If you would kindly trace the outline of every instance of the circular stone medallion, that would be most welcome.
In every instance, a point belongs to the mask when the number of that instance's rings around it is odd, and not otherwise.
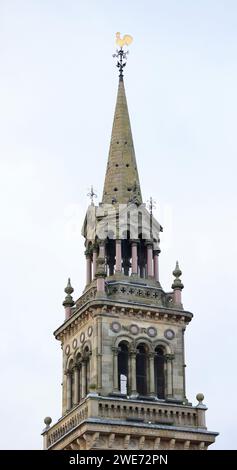
[[[65,349],[65,354],[68,355],[69,355],[70,351],[70,347],[68,344]]]
[[[169,340],[172,340],[174,338],[175,334],[173,330],[169,329],[168,329],[164,332],[164,336]]]
[[[111,327],[112,331],[116,333],[120,332],[121,328],[121,326],[119,322],[113,322],[111,325]]]
[[[83,331],[80,336],[80,342],[83,343],[85,339],[85,334]]]
[[[131,324],[129,330],[131,334],[136,335],[139,333],[139,328],[136,324],[132,324],[132,326]]]
[[[147,332],[148,336],[153,338],[154,337],[157,335],[157,329],[154,327],[149,327],[147,330]]]
[[[89,338],[92,334],[93,330],[92,326],[89,326],[87,331]]]
[[[73,349],[76,349],[77,345],[77,339],[76,338],[73,340],[72,347],[73,345]]]

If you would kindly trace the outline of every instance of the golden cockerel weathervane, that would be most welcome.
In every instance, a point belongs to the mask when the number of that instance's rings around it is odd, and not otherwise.
[[[124,51],[123,46],[128,46],[132,43],[133,39],[131,35],[125,34],[122,39],[119,31],[116,34],[116,43],[120,48],[121,49],[117,49],[115,54],[112,56],[118,58],[117,64],[116,65],[119,69],[119,77],[122,81],[123,77],[123,69],[126,65],[127,55],[130,51]]]

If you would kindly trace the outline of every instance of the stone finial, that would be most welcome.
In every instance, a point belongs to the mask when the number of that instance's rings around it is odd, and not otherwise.
[[[196,398],[199,403],[199,405],[203,405],[204,395],[202,393],[198,393],[196,396]]]
[[[184,286],[181,280],[180,279],[181,274],[182,276],[182,271],[180,270],[178,261],[177,260],[175,268],[173,272],[173,274],[175,278],[172,285],[172,289],[177,289],[182,290]]]
[[[52,422],[52,421],[51,417],[47,416],[46,418],[45,416],[44,422],[47,428],[49,427]]]
[[[64,290],[65,293],[67,294],[63,303],[63,306],[66,307],[72,307],[74,304],[74,302],[71,294],[75,291],[74,290],[71,285],[70,278],[68,278],[68,282],[66,288]]]

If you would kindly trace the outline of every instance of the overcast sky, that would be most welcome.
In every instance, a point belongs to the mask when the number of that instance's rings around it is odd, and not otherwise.
[[[194,318],[186,332],[187,398],[195,404],[196,392],[204,392],[207,409],[208,429],[221,432],[214,449],[236,448],[237,387],[236,364],[236,284],[237,272],[236,213],[237,193],[236,189],[237,157],[236,129],[237,111],[237,0],[119,0],[0,0],[0,148],[1,228],[0,232],[1,310],[1,415],[0,445],[2,449],[34,449],[42,447],[41,434],[44,416],[50,415],[55,422],[61,415],[61,344],[54,339],[53,332],[63,321],[64,313],[62,305],[67,277],[71,276],[76,298],[80,295],[85,285],[84,247],[80,231],[88,202],[87,193],[92,183],[101,199],[117,88],[118,74],[113,58],[115,32],[128,33],[134,37],[125,74],[125,83],[144,202],[151,196],[158,202],[155,214],[164,228],[161,240],[161,286],[170,291],[175,260],[179,259],[184,281],[183,301],[185,308],[194,312]]]

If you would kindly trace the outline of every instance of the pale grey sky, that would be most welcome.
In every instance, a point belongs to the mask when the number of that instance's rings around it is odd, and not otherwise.
[[[0,233],[1,311],[1,418],[0,445],[2,449],[33,449],[42,447],[40,434],[45,416],[50,414],[55,422],[61,415],[61,349],[51,333],[63,322],[63,291],[68,275],[72,280],[76,297],[83,291],[85,275],[83,240],[80,231],[88,201],[86,195],[92,183],[101,198],[117,88],[117,72],[113,59],[115,32],[128,33],[134,36],[126,69],[126,89],[144,201],[152,195],[157,202],[156,216],[164,227],[161,243],[161,279],[164,289],[170,289],[175,261],[179,259],[185,287],[183,294],[184,306],[196,315],[186,331],[187,397],[195,403],[196,392],[203,392],[208,406],[207,421],[209,429],[221,432],[214,449],[236,448],[237,385],[236,370],[236,255],[237,151],[236,134],[237,102],[237,4],[235,0],[135,0],[115,2],[111,0],[0,0],[0,147],[1,229]]]

